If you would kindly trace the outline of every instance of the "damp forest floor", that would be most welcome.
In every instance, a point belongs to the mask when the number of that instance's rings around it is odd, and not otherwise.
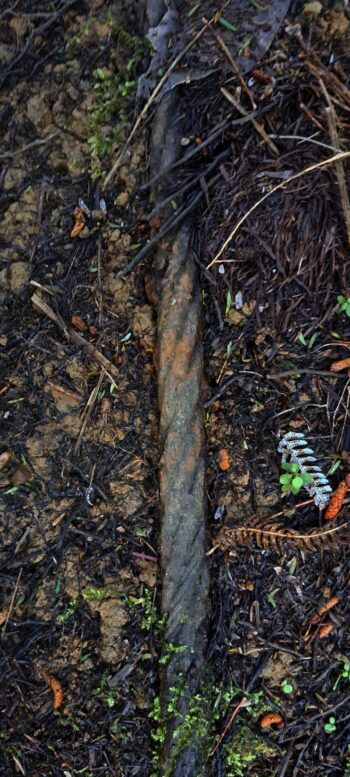
[[[123,278],[117,275],[162,225],[161,212],[151,219],[146,184],[152,112],[129,146],[126,159],[104,192],[101,185],[141,108],[136,100],[137,81],[151,61],[142,3],[95,0],[48,4],[40,0],[21,0],[0,11],[1,255],[0,409],[1,603],[0,775],[40,777],[125,777],[154,775],[157,740],[158,657],[164,649],[159,611],[158,406],[154,363],[156,320],[144,286],[152,254]],[[183,56],[180,94],[183,137],[172,204],[193,212],[192,252],[197,265],[203,308],[205,429],[207,442],[208,550],[225,527],[248,527],[251,520],[269,520],[272,533],[261,548],[255,533],[210,554],[211,614],[207,656],[209,682],[193,709],[189,729],[208,721],[206,766],[209,777],[309,777],[350,774],[350,716],[349,547],[334,534],[330,546],[324,520],[303,489],[296,495],[281,495],[279,440],[288,431],[303,432],[334,489],[350,469],[350,381],[347,367],[332,373],[330,365],[349,356],[350,320],[337,298],[350,296],[349,239],[338,176],[349,171],[347,156],[338,164],[319,164],[350,145],[349,12],[344,3],[280,3],[285,20],[268,36],[258,17],[270,4],[228,2],[221,13],[214,2],[193,3],[184,16],[182,46],[192,40],[207,18],[214,21]],[[281,526],[302,535],[319,526],[319,547],[310,553],[301,542],[275,541]],[[318,620],[314,614],[335,596],[337,604]],[[276,713],[278,723],[261,727],[264,713]],[[332,528],[347,522],[347,499]],[[82,198],[91,213],[77,210]],[[330,112],[337,133],[331,137]]]

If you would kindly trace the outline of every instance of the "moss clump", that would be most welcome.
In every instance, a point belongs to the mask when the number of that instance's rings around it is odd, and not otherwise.
[[[95,106],[92,111],[86,127],[88,144],[91,156],[90,171],[94,180],[103,174],[102,164],[104,159],[119,140],[121,132],[135,102],[137,67],[147,48],[147,43],[144,39],[137,36],[132,36],[119,28],[113,31],[117,38],[117,48],[123,52],[123,58],[124,66],[115,70],[109,67],[99,67],[95,69],[93,74],[94,78],[93,88],[95,95]]]
[[[224,746],[223,751],[224,761],[226,769],[226,777],[245,777],[250,774],[256,777],[268,777],[271,773],[271,765],[264,766],[264,758],[270,759],[276,755],[275,750],[259,738],[254,736],[248,727],[242,725],[235,734],[231,743]]]

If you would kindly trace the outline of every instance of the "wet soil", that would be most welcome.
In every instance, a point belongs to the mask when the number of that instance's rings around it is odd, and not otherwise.
[[[154,619],[157,572],[157,402],[153,362],[154,316],[144,291],[141,272],[121,282],[115,273],[128,259],[130,247],[144,230],[141,215],[129,204],[144,161],[144,141],[139,137],[107,200],[107,217],[98,222],[86,216],[86,227],[80,236],[70,237],[80,197],[91,210],[100,208],[96,166],[108,164],[107,152],[118,133],[121,138],[132,115],[130,100],[121,94],[121,85],[135,78],[146,48],[134,40],[137,18],[119,4],[95,2],[88,5],[76,3],[54,22],[46,3],[15,3],[2,14],[1,48],[6,78],[0,100],[2,141],[1,394],[2,590],[1,774],[148,774],[151,766],[149,708],[156,690]],[[31,302],[34,292],[70,328],[106,358],[103,366]],[[45,34],[36,37],[22,61],[13,66],[32,30],[49,19],[52,23]],[[49,673],[63,685],[63,704],[54,712],[52,692],[43,678]],[[105,99],[105,87],[106,78],[113,94]]]

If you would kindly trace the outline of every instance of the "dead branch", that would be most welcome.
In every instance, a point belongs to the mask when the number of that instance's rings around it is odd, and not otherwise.
[[[252,93],[245,81],[242,75],[238,66],[233,58],[231,53],[220,35],[217,31],[210,27],[210,31],[217,42],[221,48],[225,56],[229,62],[235,75],[237,75],[243,90],[248,96],[254,111],[257,107]],[[207,21],[204,17],[201,21],[205,22]]]
[[[231,149],[229,148],[220,153],[202,172],[190,178],[188,182],[178,189],[174,191],[155,206],[150,213],[147,214],[146,218],[148,222],[161,210],[172,201],[184,194],[189,190],[204,177],[206,176],[221,162],[231,154]]]
[[[344,171],[343,165],[341,159],[335,163],[335,169],[338,182],[340,196],[347,236],[348,242],[350,246],[350,206]],[[335,110],[327,90],[322,80],[320,78],[320,84],[328,105],[325,110],[326,114],[330,138],[333,145],[340,151],[340,147],[337,126],[337,118]]]
[[[56,313],[36,292],[32,296],[31,300],[34,306],[42,313],[48,316],[64,333],[67,339],[73,342],[81,347],[91,359],[97,362],[109,372],[119,377],[118,369],[96,348],[78,333],[66,324],[60,314]]]

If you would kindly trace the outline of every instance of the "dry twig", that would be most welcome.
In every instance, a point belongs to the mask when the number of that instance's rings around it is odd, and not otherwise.
[[[97,362],[104,367],[107,373],[109,372],[118,377],[119,375],[117,368],[96,348],[72,328],[66,325],[62,317],[51,308],[36,292],[32,296],[31,300],[34,306],[42,313],[48,316],[64,333],[67,339],[72,341],[83,349],[91,359]],[[111,382],[114,383],[114,381],[111,377]]]
[[[222,38],[218,32],[211,27],[210,30],[215,39],[221,48],[223,52],[230,64],[235,75],[237,75],[243,90],[248,96],[254,111],[257,107],[252,93],[245,81],[242,75],[238,66],[233,58],[231,53]],[[208,22],[204,17],[201,21]]]
[[[335,163],[335,169],[338,182],[340,197],[346,229],[348,242],[350,246],[350,205],[346,182],[343,165],[341,159]],[[337,129],[337,118],[335,110],[323,81],[320,78],[320,84],[325,97],[327,101],[327,106],[325,110],[326,114],[330,138],[332,143],[337,149],[339,152],[339,139]]]
[[[251,118],[251,122],[255,129],[262,138],[268,145],[273,153],[279,157],[279,151],[277,147],[273,142],[262,126],[253,118]],[[222,87],[220,91],[228,101],[232,103],[236,109],[241,115],[246,116],[249,114],[228,90]]]
[[[77,455],[85,429],[87,425],[91,415],[96,399],[98,395],[104,375],[104,371],[101,371],[98,381],[96,385],[92,391],[89,397],[86,405],[82,414],[82,423],[80,431],[74,449],[74,455]]]
[[[9,620],[12,614],[13,608],[14,608],[15,600],[19,585],[23,569],[23,567],[21,567],[18,574],[17,579],[14,590],[12,595],[5,622],[2,629],[2,636],[4,636],[7,626]]]
[[[46,144],[59,134],[59,131],[57,130],[47,137],[45,138],[40,138],[27,144],[21,148],[14,151],[7,151],[0,154],[0,161],[8,158],[12,158],[23,154],[31,148]]]

